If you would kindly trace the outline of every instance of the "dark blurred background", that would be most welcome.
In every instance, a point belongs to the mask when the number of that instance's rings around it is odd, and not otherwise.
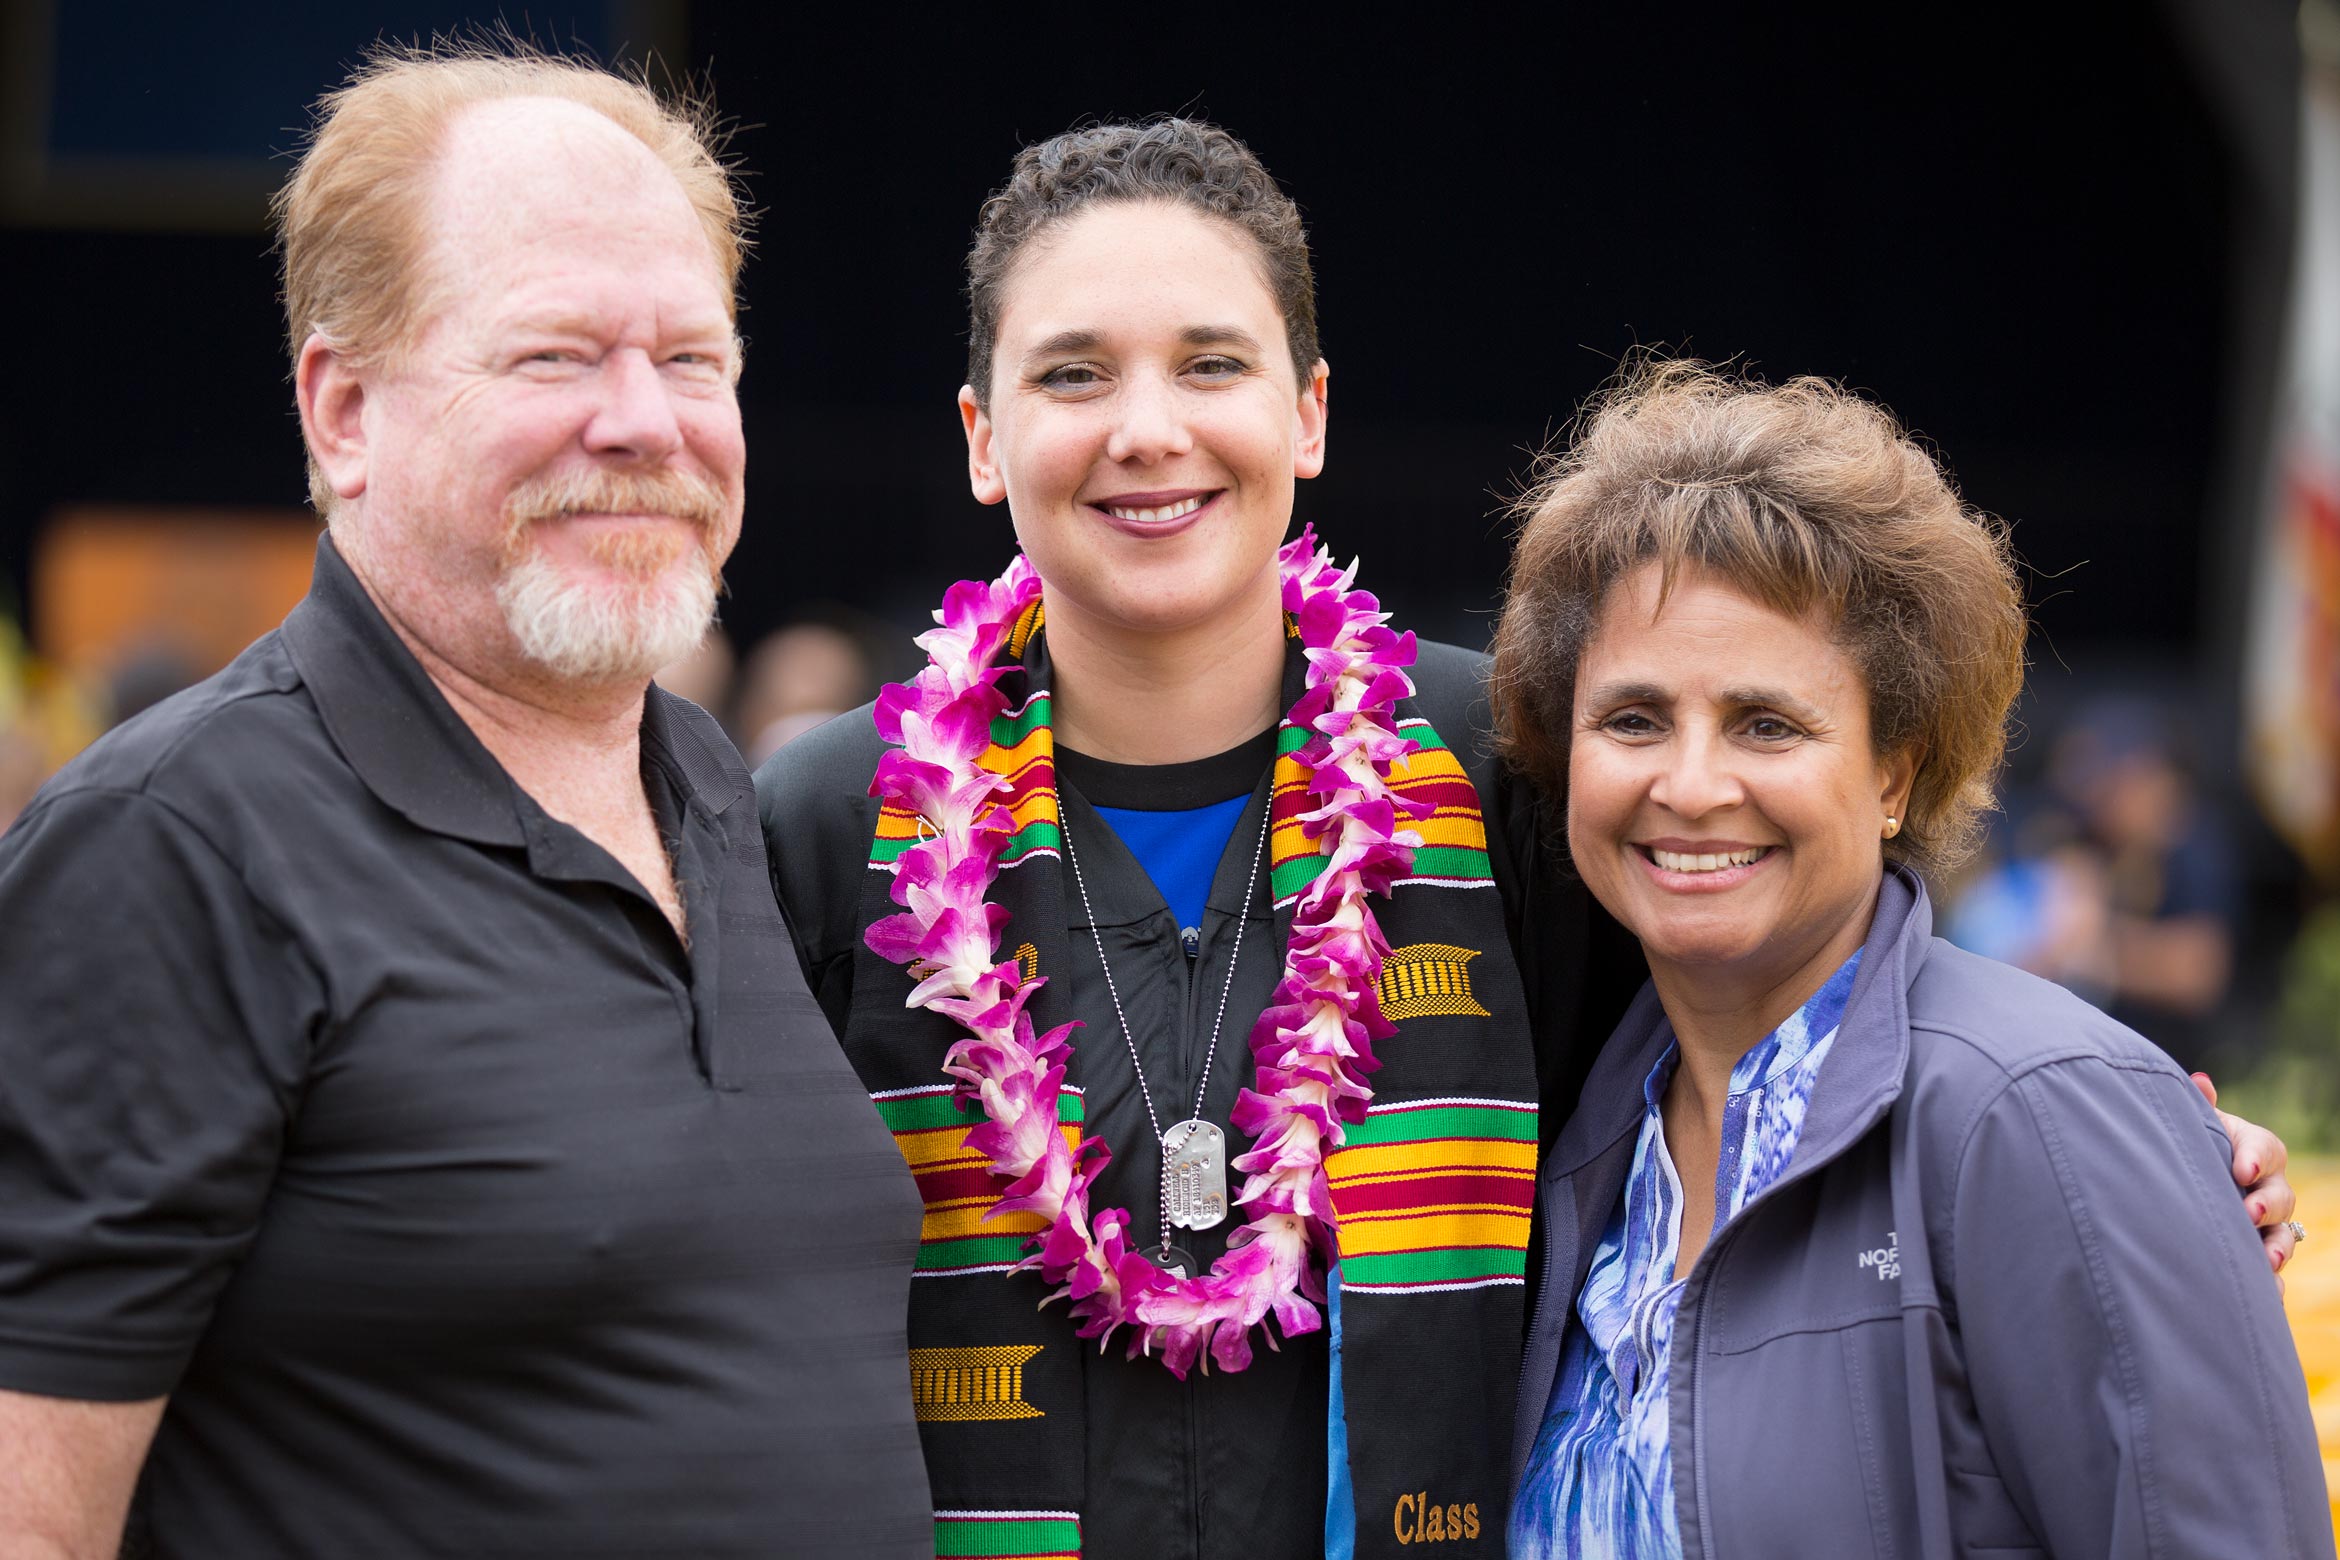
[[[1018,146],[1087,118],[1197,112],[1245,136],[1304,207],[1315,245],[1334,410],[1330,468],[1299,506],[1411,627],[1483,643],[1507,551],[1501,498],[1629,349],[1649,345],[1846,381],[1881,398],[1942,451],[1971,501],[2012,521],[2036,602],[2035,670],[1993,871],[2085,843],[2101,860],[2105,916],[2209,916],[2225,939],[2213,991],[2166,1031],[2181,1054],[2247,1072],[2271,1045],[2316,882],[2250,801],[2241,724],[2250,581],[2269,500],[2269,446],[2296,281],[2304,33],[2296,5],[2266,0],[1941,8],[1928,17],[1885,6],[1421,8],[797,8],[703,0],[496,9],[331,0],[213,9],[111,0],[7,0],[0,44],[0,255],[15,362],[0,410],[0,619],[16,618],[19,748],[50,764],[84,733],[212,664],[301,581],[310,523],[263,210],[313,98],[371,42],[488,23],[615,60],[655,56],[712,82],[762,221],[744,292],[752,504],[722,620],[728,654],[768,681],[775,630],[814,625],[824,686],[901,673],[906,634],[952,578],[996,572],[1011,546],[1005,514],[968,498],[954,400],[966,349],[959,265],[976,208]],[[2107,839],[2083,792],[2138,755],[2167,766],[2176,795],[2140,846]],[[834,698],[698,682],[749,745]],[[2050,889],[2002,882],[1988,934],[2011,953],[2057,914]],[[2076,982],[2113,1001],[2117,959],[2106,929]],[[2054,760],[2064,733],[2111,721],[2096,760]]]

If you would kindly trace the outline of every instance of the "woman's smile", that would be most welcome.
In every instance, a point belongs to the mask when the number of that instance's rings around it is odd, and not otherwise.
[[[1215,507],[1224,490],[1125,493],[1093,502],[1088,506],[1127,535],[1160,538],[1178,534],[1203,520]]]
[[[1719,892],[1745,883],[1773,859],[1777,847],[1712,841],[1688,842],[1669,840],[1636,843],[1635,848],[1648,864],[1652,879],[1666,891],[1693,893]]]

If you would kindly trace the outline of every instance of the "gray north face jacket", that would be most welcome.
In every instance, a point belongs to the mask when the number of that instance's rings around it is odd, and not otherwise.
[[[1786,1174],[1710,1240],[1690,1272],[1673,1335],[1670,1417],[1677,1511],[1686,1560],[1730,1556],[2055,1557],[2331,1557],[2333,1534],[2304,1381],[2273,1279],[2230,1180],[2228,1140],[2183,1073],[2161,1051],[2056,986],[1933,939],[1926,891],[1913,875],[1890,868],[1848,1006]],[[1514,1489],[1545,1414],[1570,1313],[1631,1163],[1648,1073],[1671,1036],[1653,992],[1645,988],[1599,1060],[1544,1169],[1539,1204],[1546,1243],[1515,1428]]]

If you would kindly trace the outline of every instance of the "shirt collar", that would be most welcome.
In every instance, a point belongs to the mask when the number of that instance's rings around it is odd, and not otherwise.
[[[1678,1044],[1669,1041],[1644,1078],[1642,1088],[1642,1096],[1645,1112],[1654,1114],[1660,1112],[1665,1091],[1676,1068],[1679,1056]],[[1667,1027],[1670,1036],[1670,1023]]]
[[[378,800],[422,828],[490,845],[521,847],[527,839],[512,781],[446,701],[325,534],[320,536],[310,592],[285,621],[282,637],[336,747]]]
[[[1761,1089],[1798,1067],[1814,1046],[1837,1030],[1864,950],[1858,948],[1813,995],[1734,1065],[1727,1092],[1738,1095]]]
[[[283,624],[283,640],[338,750],[378,800],[422,828],[484,845],[526,847],[531,835],[522,797],[512,780],[451,706],[382,614],[327,534],[320,536],[311,589]],[[745,790],[744,774],[674,710],[672,697],[654,688],[645,701],[642,735],[645,756],[679,773],[683,790],[718,816]]]
[[[1735,1097],[1762,1090],[1797,1067],[1817,1044],[1838,1028],[1864,950],[1856,949],[1815,994],[1734,1063],[1728,1083],[1728,1095]],[[1678,1062],[1679,1052],[1668,1025],[1668,1043],[1644,1079],[1642,1095],[1646,1110],[1655,1114],[1662,1108],[1663,1097]]]

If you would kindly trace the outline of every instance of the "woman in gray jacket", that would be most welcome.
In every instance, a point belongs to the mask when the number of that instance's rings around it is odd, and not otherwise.
[[[1516,1422],[1514,1556],[2330,1556],[2331,1526],[2303,1381],[2267,1261],[2227,1186],[2227,1140],[2188,1078],[2156,1048],[2056,987],[1933,939],[1925,882],[1970,846],[2023,674],[2024,614],[2003,530],[1962,505],[1937,467],[1881,410],[1813,379],[1768,389],[1683,364],[1653,364],[1618,389],[1532,497],[1497,646],[1496,702],[1507,755],[1565,809],[1569,850],[1592,892],[1643,943],[1652,978],[1600,1059],[1542,1174],[1543,1270]]]

